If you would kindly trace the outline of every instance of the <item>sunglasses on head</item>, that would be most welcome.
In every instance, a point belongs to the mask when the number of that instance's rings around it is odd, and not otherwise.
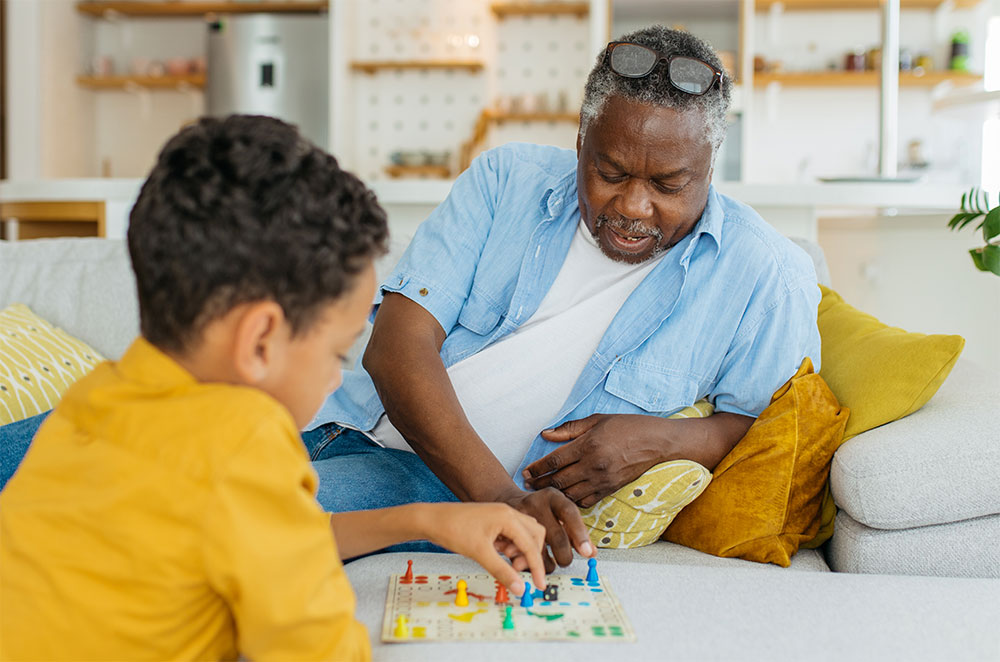
[[[610,42],[607,47],[604,60],[609,62],[611,70],[621,76],[629,78],[642,78],[649,75],[659,63],[667,63],[668,78],[673,87],[692,95],[702,95],[709,91],[717,82],[721,82],[724,74],[702,60],[686,56],[667,56],[645,46],[629,42]]]

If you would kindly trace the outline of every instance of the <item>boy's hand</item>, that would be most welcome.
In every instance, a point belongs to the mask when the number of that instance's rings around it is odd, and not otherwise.
[[[429,541],[473,559],[516,595],[521,595],[525,587],[518,570],[530,570],[534,587],[540,590],[546,586],[545,569],[542,557],[546,531],[535,519],[501,503],[435,503],[426,505],[426,524],[422,526]],[[513,566],[504,561],[498,552],[510,558]]]

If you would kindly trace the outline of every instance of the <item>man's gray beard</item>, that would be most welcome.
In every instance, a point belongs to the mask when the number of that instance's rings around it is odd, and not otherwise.
[[[628,236],[649,236],[654,238],[656,243],[652,252],[642,263],[661,254],[670,248],[663,241],[663,231],[656,227],[648,228],[638,220],[612,219],[602,213],[595,221],[592,236],[600,246],[599,231],[604,224],[608,224],[612,228],[618,229],[621,234]],[[629,263],[628,261],[612,255],[608,255],[612,260]]]

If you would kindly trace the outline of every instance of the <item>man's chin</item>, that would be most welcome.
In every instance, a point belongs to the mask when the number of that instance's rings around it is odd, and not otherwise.
[[[606,224],[600,227],[596,240],[603,254],[614,261],[629,264],[639,264],[648,260],[657,255],[660,242],[651,236],[635,244],[625,241]]]
[[[640,253],[622,251],[599,240],[598,244],[603,254],[610,259],[620,263],[631,264],[639,264],[649,260],[657,254],[655,245],[652,249],[646,250]]]

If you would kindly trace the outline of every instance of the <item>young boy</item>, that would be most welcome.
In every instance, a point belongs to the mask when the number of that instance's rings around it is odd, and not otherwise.
[[[131,212],[128,244],[138,288],[142,334],[117,363],[104,363],[69,390],[39,431],[22,464],[0,498],[0,658],[7,659],[298,659],[364,660],[371,656],[367,634],[353,616],[355,600],[340,561],[402,541],[423,538],[474,558],[518,595],[524,587],[515,569],[531,569],[535,586],[545,585],[541,553],[545,531],[536,521],[501,504],[417,504],[384,510],[327,515],[315,503],[316,478],[298,433],[340,381],[342,358],[363,327],[375,291],[373,258],[382,251],[387,233],[385,215],[364,185],[286,124],[270,118],[235,116],[222,120],[204,119],[168,141]],[[513,568],[496,551],[513,558]]]

